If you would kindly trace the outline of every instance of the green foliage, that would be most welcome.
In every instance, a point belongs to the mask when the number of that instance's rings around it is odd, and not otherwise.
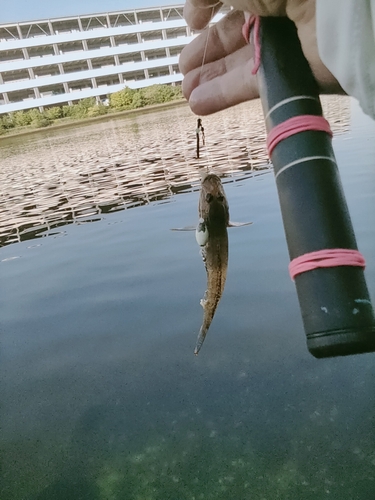
[[[63,111],[62,107],[58,106],[56,106],[45,110],[44,114],[46,118],[50,119],[51,120],[55,120],[59,119],[63,117]]]
[[[36,121],[41,120],[44,116],[44,112],[41,113],[38,109],[30,109],[32,110],[25,111],[24,114],[27,115],[27,120],[30,121],[30,125],[33,121]]]
[[[161,102],[160,99],[162,98],[161,93],[159,89],[159,85],[155,85],[141,89],[146,105],[152,105],[157,104]]]
[[[65,105],[61,107],[62,111],[62,116],[63,118],[67,117],[71,117],[72,115],[72,111],[74,107],[74,106]]]
[[[93,107],[96,106],[96,102],[95,98],[87,98],[80,101],[76,104],[72,106],[71,107],[70,116],[75,119],[82,119],[88,116],[88,110]]]
[[[153,85],[139,90],[142,92],[145,101],[145,105],[150,105],[163,103],[172,101],[173,100],[181,98],[182,96],[181,88],[178,86],[174,86],[158,84]]]
[[[34,119],[30,122],[30,126],[34,128],[40,128],[45,127],[51,124],[52,122],[49,118],[44,115],[45,114],[40,113],[39,115],[36,115]]]
[[[30,127],[34,128],[45,127],[62,118],[81,119],[88,117],[94,117],[104,115],[111,111],[127,110],[141,108],[145,106],[163,103],[182,98],[181,86],[174,86],[157,84],[141,89],[131,89],[127,87],[120,91],[109,95],[109,106],[98,103],[94,97],[84,99],[71,106],[67,105],[51,107],[40,113],[38,108],[22,111],[18,111],[0,116],[0,135],[5,133],[12,128],[23,127]]]
[[[12,114],[12,119],[16,127],[21,127],[26,126],[30,124],[34,117],[30,112],[30,110],[26,111],[17,111]]]
[[[79,101],[75,106],[76,107],[83,110],[87,110],[92,107],[96,105],[96,99],[93,97],[89,98],[86,98]]]
[[[124,89],[118,92],[111,94],[109,99],[110,103],[110,106],[114,109],[118,110],[131,109],[133,108],[133,99],[137,91],[126,86]]]
[[[89,108],[88,108],[87,112],[87,116],[90,117],[94,117],[103,115],[107,113],[108,111],[108,107],[107,107],[102,104],[96,104],[96,105]]]
[[[61,117],[65,118],[68,117],[75,119],[83,119],[87,117],[93,117],[103,115],[107,113],[108,111],[107,107],[101,104],[97,104],[97,103],[95,98],[87,98],[71,106],[66,105],[61,108]]]
[[[163,85],[159,83],[154,85],[140,89],[131,89],[127,87],[118,92],[111,94],[110,99],[110,105],[112,109],[119,110],[133,109],[151,105],[159,104],[182,98],[181,88],[178,86]]]
[[[147,105],[142,93],[136,90],[133,96],[132,104],[131,108],[134,109],[143,107]]]
[[[31,110],[18,111],[2,117],[2,123],[8,123],[7,128],[12,128],[8,125],[12,124],[12,127],[25,127],[30,126],[35,128],[38,127],[42,127],[46,126],[50,124],[52,120],[45,113],[41,113],[38,109],[29,109]]]
[[[4,116],[0,116],[0,135],[15,127],[15,125],[10,115],[2,115]]]

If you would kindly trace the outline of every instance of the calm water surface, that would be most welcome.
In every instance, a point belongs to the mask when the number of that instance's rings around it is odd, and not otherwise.
[[[265,136],[259,104],[253,102],[204,119],[207,141],[200,160],[194,158],[196,119],[186,107],[18,138],[10,138],[0,141],[0,218],[2,434],[3,464],[0,500],[128,500],[276,500],[312,499],[368,500],[375,497],[375,354],[316,361],[307,351],[295,289],[287,273],[288,257],[272,170],[267,161],[264,144]],[[325,99],[326,114],[335,133],[334,146],[359,246],[368,263],[366,274],[371,295],[375,299],[375,124],[347,99]],[[233,221],[254,221],[252,226],[229,229],[230,256],[226,289],[199,357],[192,355],[203,314],[199,302],[205,289],[205,272],[193,232],[170,232],[171,228],[196,224],[200,174],[209,169],[223,177]]]

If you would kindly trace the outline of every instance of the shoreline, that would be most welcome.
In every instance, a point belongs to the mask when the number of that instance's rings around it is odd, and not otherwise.
[[[56,130],[78,125],[89,124],[95,122],[110,120],[114,118],[152,112],[159,109],[166,109],[174,107],[178,107],[184,105],[188,105],[188,101],[186,99],[182,99],[164,103],[146,106],[141,108],[137,108],[128,110],[118,111],[94,117],[89,117],[76,120],[70,119],[63,121],[65,119],[56,120],[56,122],[46,127],[30,128],[23,128],[18,131],[12,128],[10,132],[0,135],[0,142],[5,139],[6,139],[28,135],[36,134],[50,130]]]

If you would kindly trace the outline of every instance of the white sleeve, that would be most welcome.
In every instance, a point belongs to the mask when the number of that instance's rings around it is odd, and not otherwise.
[[[358,100],[364,112],[375,119],[375,0],[316,0],[316,13],[318,49],[321,60],[338,81],[345,92]]]

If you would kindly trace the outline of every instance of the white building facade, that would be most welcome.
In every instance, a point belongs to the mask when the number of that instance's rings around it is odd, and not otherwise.
[[[158,8],[140,9],[0,25],[0,114],[21,110],[71,104],[87,97],[104,99],[110,94],[126,87],[139,88],[155,84],[177,84],[183,79],[178,67],[178,60],[181,49],[195,37],[183,19],[183,4]],[[214,22],[221,18],[222,14],[216,17]]]

